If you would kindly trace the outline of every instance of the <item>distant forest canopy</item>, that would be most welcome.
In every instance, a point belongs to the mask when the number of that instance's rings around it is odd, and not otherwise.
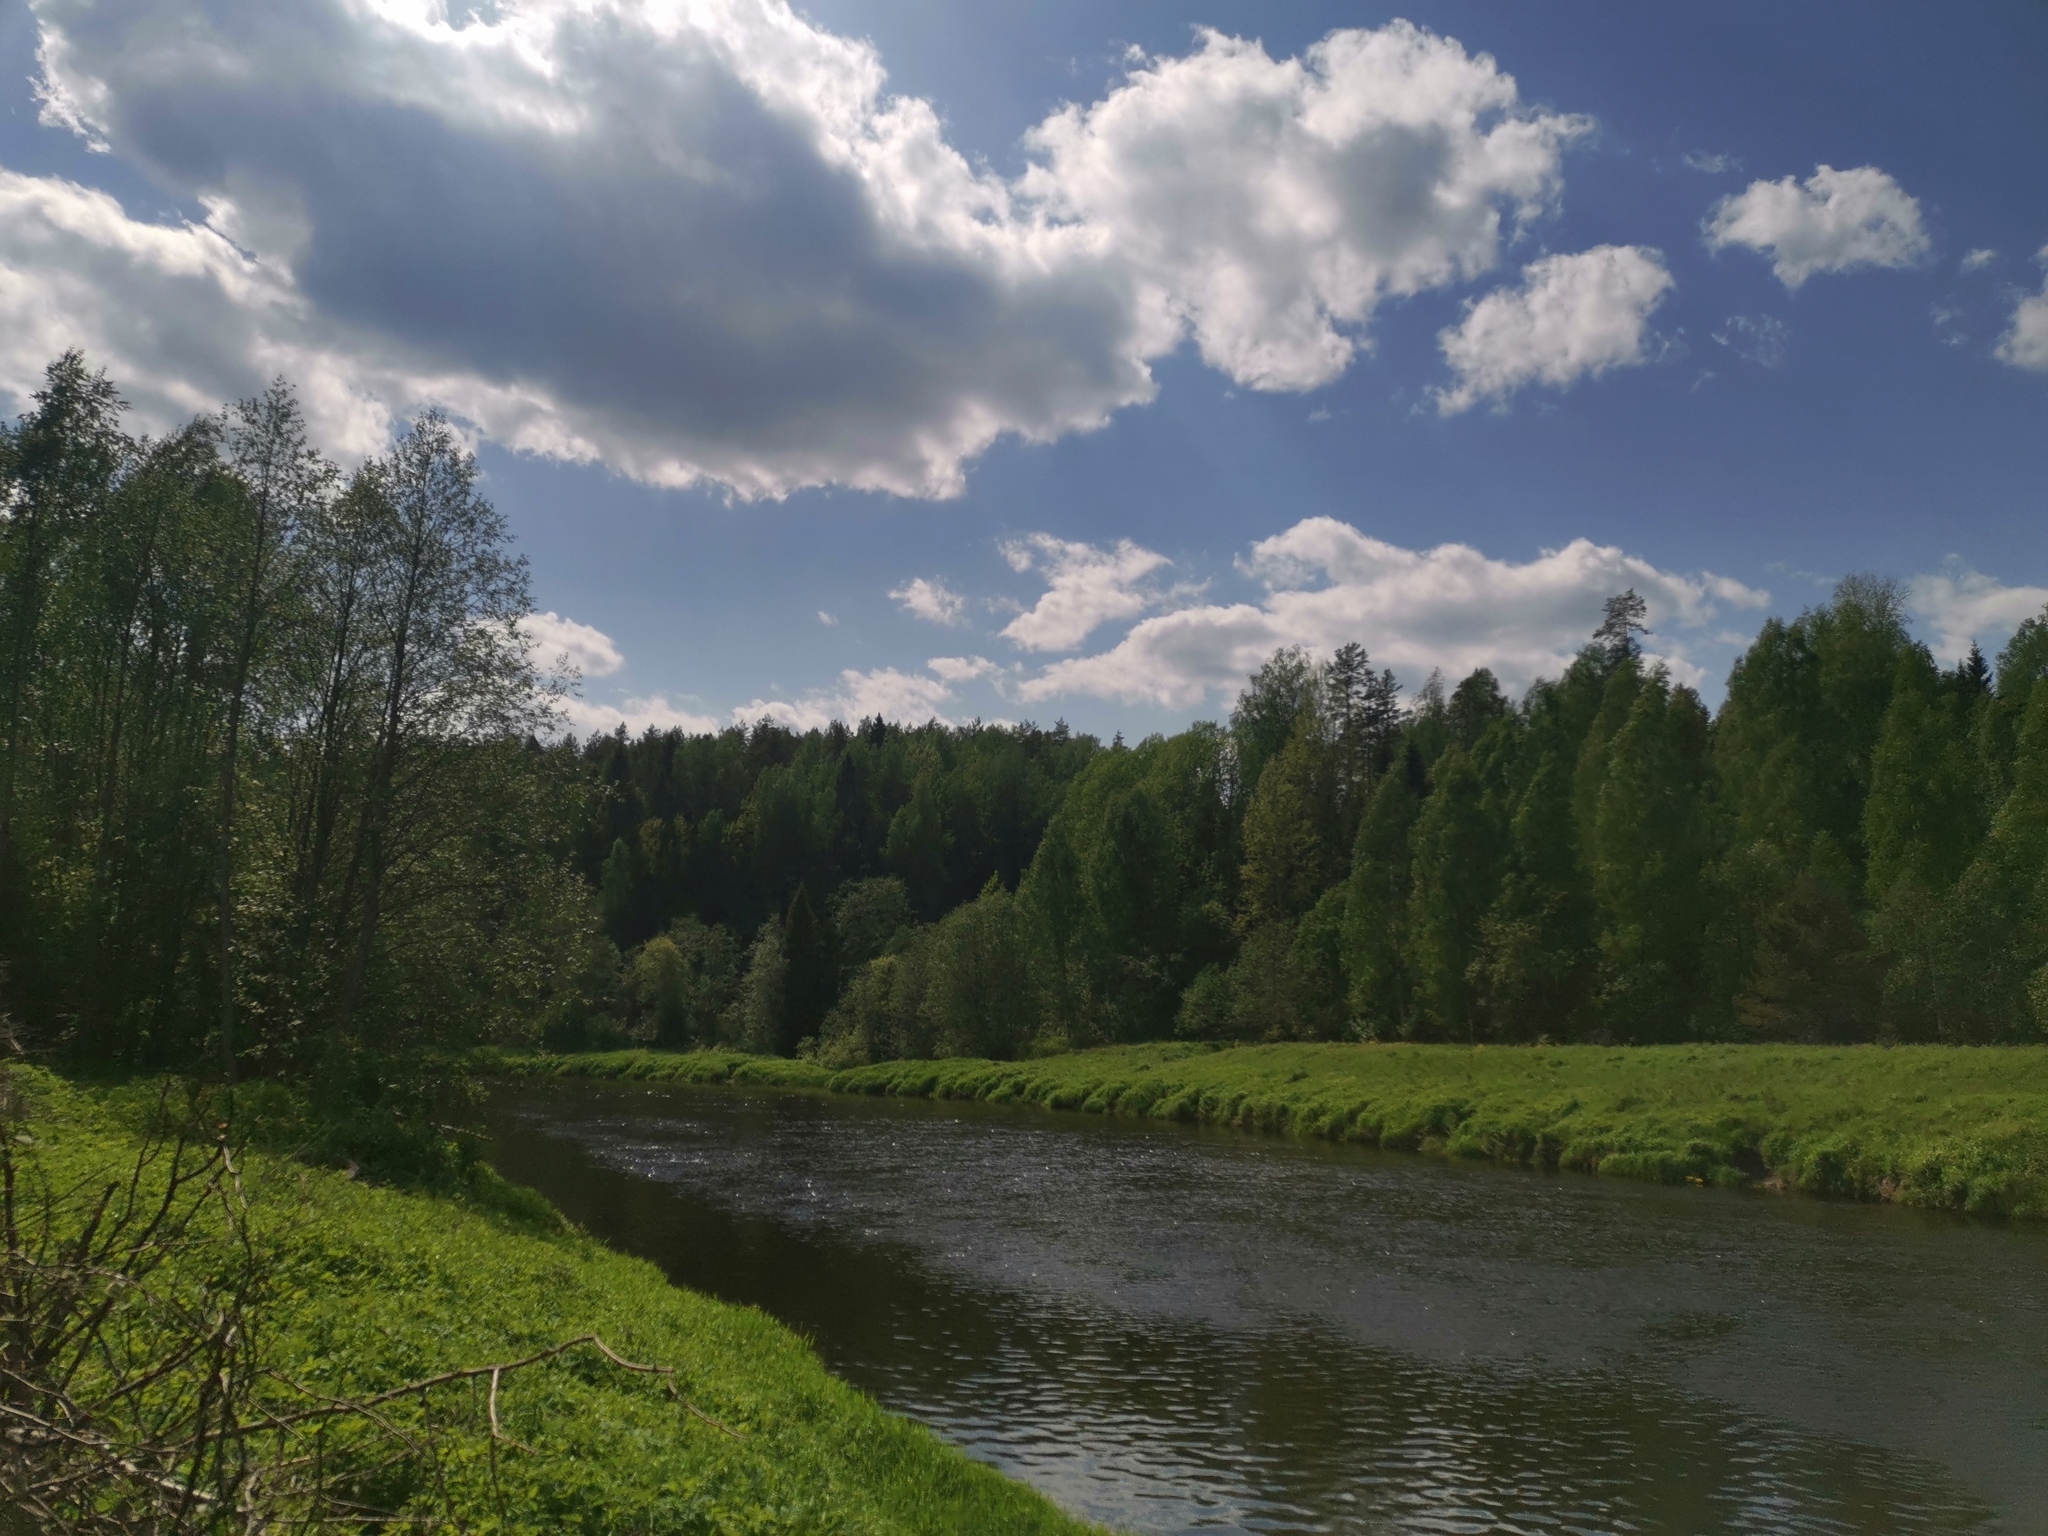
[[[1406,700],[1355,644],[1321,662],[1285,649],[1252,676],[1229,719],[1128,747],[1036,728],[843,726],[799,737],[774,728],[593,738],[581,753],[596,794],[576,854],[624,958],[617,1004],[558,1042],[728,1043],[849,1063],[895,1056],[1017,1055],[1062,1045],[1145,1039],[2011,1041],[2041,1038],[2048,1020],[2048,694],[2048,615],[2023,624],[1993,670],[1978,651],[1946,671],[1908,634],[1897,587],[1859,576],[1794,621],[1770,620],[1734,669],[1718,716],[1641,654],[1646,605],[1624,592],[1565,674],[1510,702],[1488,670]]]
[[[1487,671],[1409,697],[1354,644],[1325,659],[1282,650],[1249,679],[1228,720],[1129,745],[1033,726],[891,724],[558,739],[560,690],[521,635],[527,576],[449,425],[424,415],[382,456],[343,476],[313,448],[284,385],[157,440],[127,435],[115,387],[73,355],[54,363],[33,411],[0,434],[0,999],[27,1040],[84,1062],[296,1076],[350,1111],[416,1087],[390,1060],[497,1045],[729,1044],[838,1062],[948,1054],[1004,1056],[1133,1039],[2017,1041],[2048,1033],[2048,651],[2048,616],[2023,624],[1992,669],[1978,653],[1946,670],[1908,633],[1897,587],[1861,576],[1795,620],[1769,622],[1734,669],[1718,715],[1643,656],[1644,603],[1623,592],[1565,674],[1511,701]]]

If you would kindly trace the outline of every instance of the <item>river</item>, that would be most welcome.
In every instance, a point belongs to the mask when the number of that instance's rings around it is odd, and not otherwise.
[[[615,1247],[653,1259],[678,1283],[762,1308],[809,1336],[832,1371],[1073,1510],[1128,1532],[1811,1533],[2048,1533],[2048,1233],[1899,1210],[1452,1164],[1440,1160],[1027,1109],[575,1082],[505,1091],[490,1109],[497,1164]]]

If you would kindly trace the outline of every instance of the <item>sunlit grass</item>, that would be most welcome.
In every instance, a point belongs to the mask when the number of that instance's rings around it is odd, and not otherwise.
[[[366,1185],[334,1173],[252,1153],[243,1167],[269,1280],[257,1318],[265,1363],[321,1393],[359,1398],[451,1368],[505,1361],[593,1332],[628,1359],[676,1368],[682,1398],[739,1434],[737,1439],[693,1414],[655,1378],[620,1371],[589,1350],[506,1377],[501,1407],[507,1439],[493,1447],[476,1412],[451,1417],[449,1388],[425,1410],[400,1402],[391,1413],[433,1413],[444,1450],[438,1475],[470,1530],[508,1532],[643,1532],[1078,1533],[1094,1530],[829,1375],[806,1343],[764,1313],[672,1287],[652,1264],[618,1254],[567,1226],[537,1196],[485,1179],[463,1201]],[[33,1152],[55,1188],[94,1188],[133,1167],[134,1144],[106,1102],[43,1077]],[[201,1267],[219,1258],[202,1230],[173,1263]],[[397,1489],[413,1511],[435,1508],[438,1488]]]
[[[1177,1043],[1099,1049],[1021,1062],[950,1060],[889,1062],[833,1074],[810,1064],[708,1052],[673,1055],[643,1052],[523,1060],[523,1072],[696,1082],[738,1081],[863,1093],[1028,1104],[1047,1108],[1226,1125],[1464,1157],[1672,1182],[1751,1184],[1989,1214],[2048,1217],[2048,1047],[1805,1047],[1694,1045],[1658,1047],[1281,1044],[1210,1050]]]

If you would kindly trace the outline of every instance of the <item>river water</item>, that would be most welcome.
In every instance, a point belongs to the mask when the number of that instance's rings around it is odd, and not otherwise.
[[[1880,1208],[1595,1180],[1045,1111],[706,1089],[559,1083],[505,1093],[490,1108],[497,1163],[613,1246],[653,1259],[678,1283],[765,1309],[810,1337],[831,1370],[1080,1514],[1130,1532],[2048,1533],[2048,1233]]]

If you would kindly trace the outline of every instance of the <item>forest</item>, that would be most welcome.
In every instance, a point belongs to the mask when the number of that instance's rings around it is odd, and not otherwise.
[[[80,1065],[288,1078],[350,1103],[422,1090],[415,1061],[477,1047],[721,1046],[840,1064],[934,1056],[1012,1057],[1141,1040],[2004,1042],[2041,1039],[2048,1016],[2048,687],[2048,617],[2027,621],[1998,656],[1944,668],[1910,633],[1899,587],[1860,575],[1796,618],[1769,621],[1733,669],[1716,713],[1644,653],[1645,603],[1621,592],[1564,674],[1511,699],[1488,671],[1403,692],[1356,644],[1323,658],[1282,650],[1249,679],[1225,722],[1108,746],[1064,726],[863,722],[800,735],[765,722],[712,734],[565,736],[557,705],[575,681],[524,636],[528,577],[454,427],[434,413],[411,422],[386,453],[344,474],[315,448],[286,384],[159,438],[130,435],[117,387],[73,353],[52,364],[33,410],[0,433],[0,1002],[26,1044]]]

